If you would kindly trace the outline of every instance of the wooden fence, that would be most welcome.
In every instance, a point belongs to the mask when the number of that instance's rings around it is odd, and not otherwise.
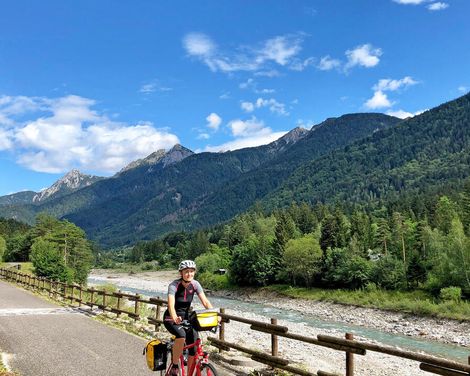
[[[332,373],[321,371],[314,373],[292,366],[289,360],[281,358],[278,353],[279,337],[287,338],[344,352],[345,356],[346,369],[345,376],[354,376],[354,356],[365,356],[368,351],[376,352],[416,361],[420,369],[437,375],[454,376],[470,376],[470,355],[467,364],[414,352],[403,350],[393,347],[364,342],[355,341],[352,334],[348,333],[342,338],[324,335],[319,335],[315,338],[300,335],[289,332],[288,327],[277,325],[277,319],[273,318],[269,323],[242,318],[225,313],[225,309],[221,308],[220,313],[222,320],[218,338],[208,337],[212,345],[223,351],[234,349],[250,355],[252,360],[299,375],[341,376],[337,373]],[[145,298],[138,294],[131,294],[120,292],[113,292],[55,281],[20,272],[14,269],[0,268],[0,276],[25,287],[46,292],[53,298],[61,297],[65,301],[70,301],[70,304],[76,303],[109,312],[114,313],[118,316],[124,314],[135,320],[146,319],[150,324],[155,325],[155,332],[163,324],[162,314],[166,306],[166,300],[158,298]],[[225,341],[226,326],[231,321],[236,321],[249,325],[251,330],[267,333],[271,335],[271,353],[269,354]],[[148,317],[142,317],[142,304],[153,306],[154,316]]]

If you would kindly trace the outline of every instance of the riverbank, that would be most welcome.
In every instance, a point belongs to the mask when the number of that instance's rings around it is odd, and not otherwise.
[[[461,346],[470,346],[470,323],[419,317],[372,309],[299,299],[288,298],[263,290],[246,289],[235,291],[218,291],[217,295],[249,302],[261,303],[270,306],[299,313],[299,323],[294,326],[290,323],[279,320],[279,324],[288,326],[290,332],[315,337],[319,334],[341,336],[345,334],[335,330],[311,328],[302,322],[302,315],[311,315],[330,321],[343,322],[378,329],[384,332],[434,340],[440,342],[457,344]],[[308,345],[295,341],[284,339],[280,340],[280,353],[287,358],[313,369],[334,372],[344,372],[344,354],[321,347]],[[356,357],[357,375],[392,375],[403,376],[428,374],[418,369],[418,363],[377,353],[369,352],[366,357]],[[166,291],[169,283],[179,275],[175,272],[162,271],[140,273],[131,275],[97,270],[90,277],[102,281],[155,292]],[[226,336],[227,341],[236,342],[251,348],[258,348],[269,352],[270,340],[266,334],[258,332],[250,332],[250,336],[246,339],[247,325],[231,321]],[[236,309],[229,312],[234,315],[246,317],[255,320],[266,321],[266,317]]]

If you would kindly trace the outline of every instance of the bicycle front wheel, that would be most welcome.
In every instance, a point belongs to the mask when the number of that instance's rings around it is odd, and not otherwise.
[[[201,375],[204,376],[218,376],[217,372],[215,368],[212,364],[208,363],[207,363],[203,365],[201,369]]]

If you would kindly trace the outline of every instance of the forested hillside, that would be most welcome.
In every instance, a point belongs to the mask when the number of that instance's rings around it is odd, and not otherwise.
[[[269,195],[266,205],[270,208],[288,205],[293,201],[314,203],[319,202],[340,202],[349,205],[356,203],[367,204],[373,207],[378,207],[385,201],[396,201],[400,195],[416,196],[425,192],[444,192],[453,186],[461,184],[462,180],[470,176],[470,94],[400,123],[397,127],[376,133],[366,139],[299,167],[281,187]]]
[[[227,220],[247,209],[258,200],[262,200],[268,193],[274,190],[298,167],[304,163],[313,160],[328,153],[381,130],[397,125],[401,119],[381,114],[362,113],[345,115],[338,118],[331,118],[313,127],[309,133],[284,152],[271,160],[231,181],[210,193],[189,213],[181,213],[173,222],[184,224],[183,228],[187,229],[201,227]]]

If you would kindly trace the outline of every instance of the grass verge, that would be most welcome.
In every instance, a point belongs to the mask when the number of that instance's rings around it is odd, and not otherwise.
[[[266,289],[289,297],[351,305],[392,311],[409,313],[418,315],[452,319],[470,321],[470,302],[464,301],[440,301],[423,291],[419,290],[410,292],[396,291],[391,291],[376,289],[370,291],[362,289],[358,290],[325,289],[313,288],[298,288],[287,285],[273,285],[266,287]]]

